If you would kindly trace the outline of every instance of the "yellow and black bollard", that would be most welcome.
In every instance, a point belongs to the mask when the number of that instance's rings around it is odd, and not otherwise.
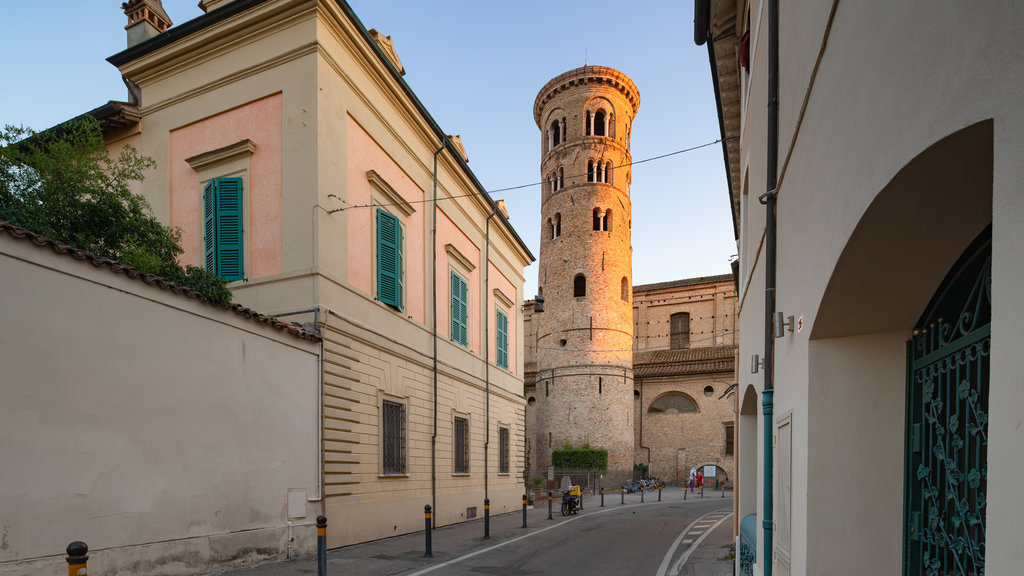
[[[432,552],[431,529],[431,505],[424,505],[425,521],[425,541],[426,551],[424,555],[426,557],[433,557]]]
[[[549,512],[548,519],[552,521],[552,494],[549,490],[548,495],[548,514]]]
[[[700,498],[703,499],[704,497],[704,484],[702,483],[699,485],[700,489]]]
[[[658,488],[658,502],[661,502],[662,500],[662,488],[660,485]]]
[[[522,498],[522,514],[523,522],[522,527],[527,529],[527,494],[524,494]]]
[[[317,554],[318,576],[326,576],[326,537],[327,519],[322,514],[316,517],[317,537]]]
[[[76,541],[69,544],[66,549],[67,556],[66,560],[68,565],[68,576],[87,576],[88,547],[84,542]]]
[[[484,540],[490,539],[489,532],[490,507],[490,503],[489,499],[485,498],[484,503]]]
[[[605,506],[604,501],[604,488],[602,487],[600,488],[601,502],[600,507],[604,507]]]
[[[621,501],[620,499],[620,504],[624,504],[624,502],[625,488],[621,488],[623,489],[620,489],[620,495]]]
[[[644,501],[644,499],[645,491],[643,486],[641,486],[640,489],[641,499],[641,503],[645,502]]]

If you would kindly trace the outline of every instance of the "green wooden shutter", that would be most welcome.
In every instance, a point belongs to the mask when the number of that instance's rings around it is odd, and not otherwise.
[[[396,265],[395,269],[396,285],[396,307],[400,310],[404,310],[403,301],[404,303],[404,243],[403,230],[399,222],[396,217]]]
[[[214,180],[216,195],[216,246],[217,274],[229,281],[235,281],[243,279],[242,178],[219,178]]]
[[[451,317],[451,339],[463,346],[468,346],[468,284],[457,274],[451,271],[450,283],[451,305],[450,315]]]
[[[402,295],[401,276],[402,255],[401,250],[401,234],[399,221],[396,217],[381,209],[377,209],[377,297],[379,301],[401,310]]]
[[[508,317],[498,309],[496,312],[496,347],[497,363],[500,368],[508,369]]]
[[[216,212],[215,208],[216,204],[215,180],[211,180],[204,186],[204,197],[203,201],[204,209],[204,257],[206,270],[217,274],[216,247]]]

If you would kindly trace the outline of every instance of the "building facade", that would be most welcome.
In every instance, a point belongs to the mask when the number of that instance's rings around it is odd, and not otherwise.
[[[402,78],[404,71],[391,37],[366,29],[345,2],[330,0],[229,0],[202,3],[208,13],[174,28],[153,24],[154,0],[128,3],[129,38],[148,38],[109,58],[126,79],[134,100],[120,108],[136,117],[107,132],[111,148],[130,144],[159,162],[140,188],[159,219],[180,230],[184,264],[204,266],[227,278],[235,300],[274,317],[315,326],[322,336],[319,485],[306,504],[329,519],[328,545],[334,547],[423,529],[423,505],[431,505],[436,526],[472,519],[489,497],[493,514],[518,508],[523,489],[520,472],[524,466],[521,313],[523,269],[534,258],[471,171],[460,139],[442,131]],[[132,33],[136,26],[153,26],[152,33]],[[310,521],[295,529],[314,531]]]
[[[695,41],[707,45],[716,91],[739,255],[739,387],[737,516],[742,517],[737,574],[1015,574],[1024,562],[1018,529],[1024,522],[1018,482],[1024,470],[1020,345],[1024,340],[1024,227],[1023,112],[1009,94],[1022,93],[1024,80],[1018,73],[1022,47],[1001,42],[1024,26],[1024,12],[1008,5],[970,6],[954,2],[794,2],[714,0],[697,3]]]

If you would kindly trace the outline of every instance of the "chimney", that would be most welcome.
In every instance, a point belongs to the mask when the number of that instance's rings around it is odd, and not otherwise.
[[[127,32],[127,46],[130,47],[144,41],[165,31],[171,26],[172,22],[162,6],[161,0],[129,0],[121,5],[128,19],[128,23],[125,28]]]

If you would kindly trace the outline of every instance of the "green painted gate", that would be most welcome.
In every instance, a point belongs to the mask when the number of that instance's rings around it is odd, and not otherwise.
[[[991,231],[989,227],[968,249],[946,277],[918,324],[908,345],[906,459],[904,500],[904,576],[982,576],[984,572],[987,459],[987,437],[991,304]]]

